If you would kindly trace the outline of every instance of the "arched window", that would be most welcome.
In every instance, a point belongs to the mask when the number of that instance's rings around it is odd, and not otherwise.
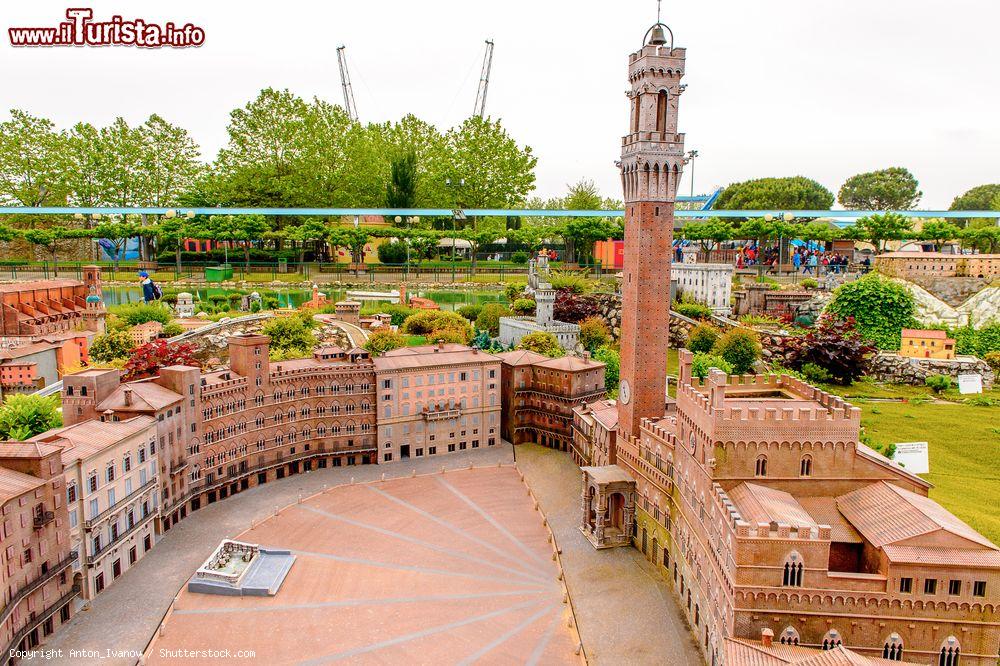
[[[755,466],[755,476],[762,477],[767,476],[767,459],[766,455],[758,455]]]
[[[667,124],[668,102],[668,92],[662,89],[657,95],[656,120],[656,124],[655,128],[657,132],[665,132]]]
[[[788,645],[799,645],[800,639],[798,632],[794,627],[789,626],[784,629],[780,637],[780,643]]]
[[[792,552],[787,557],[783,567],[783,571],[782,586],[786,586],[801,587],[803,578],[803,565],[801,556],[797,552]]]
[[[800,463],[800,476],[806,477],[811,476],[812,466],[812,460],[811,456],[807,454],[802,457]]]
[[[888,637],[884,643],[882,657],[889,660],[902,661],[903,655],[903,643],[901,638],[898,634],[894,633]]]
[[[960,646],[957,640],[954,636],[949,636],[944,642],[940,650],[939,657],[938,666],[959,666]]]
[[[639,127],[639,116],[640,110],[639,97],[637,96],[633,96],[631,102],[632,100],[632,132],[634,133],[638,131]]]
[[[830,650],[842,644],[842,638],[838,631],[834,629],[827,632],[822,641],[822,650]]]

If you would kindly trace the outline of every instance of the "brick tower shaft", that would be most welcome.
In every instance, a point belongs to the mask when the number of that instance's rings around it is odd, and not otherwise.
[[[624,137],[620,164],[625,202],[625,240],[622,288],[621,361],[621,382],[618,404],[620,437],[638,437],[640,419],[662,417],[665,409],[666,359],[669,342],[670,277],[675,198],[684,163],[684,135],[677,133],[677,110],[685,64],[685,49],[675,48],[655,28],[649,43],[629,58],[629,97],[631,105],[629,134]]]

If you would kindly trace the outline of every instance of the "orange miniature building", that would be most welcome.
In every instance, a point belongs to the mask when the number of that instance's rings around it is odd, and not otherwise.
[[[900,355],[914,358],[955,359],[955,340],[948,337],[944,330],[902,329]]]

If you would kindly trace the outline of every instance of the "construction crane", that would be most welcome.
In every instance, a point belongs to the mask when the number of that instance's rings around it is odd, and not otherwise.
[[[342,45],[336,48],[340,76],[343,92],[345,110],[352,121],[358,121],[358,115],[347,65],[345,51],[346,47]]]
[[[482,118],[485,114],[485,109],[494,48],[494,42],[489,39],[485,41],[486,47],[482,66],[481,73],[473,115]]]

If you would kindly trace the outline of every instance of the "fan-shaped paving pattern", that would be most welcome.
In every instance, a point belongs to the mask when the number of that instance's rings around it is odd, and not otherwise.
[[[578,663],[547,532],[514,468],[504,467],[472,469],[371,484],[336,487],[288,508],[240,536],[241,540],[293,550],[297,559],[275,598],[235,598],[182,592],[150,652],[153,663],[166,663],[159,651],[181,649],[254,650],[259,663],[434,663],[547,664]]]

